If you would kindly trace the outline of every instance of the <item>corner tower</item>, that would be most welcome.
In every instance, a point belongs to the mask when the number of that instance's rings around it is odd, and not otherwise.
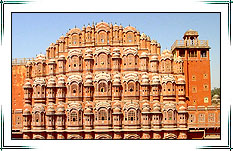
[[[210,69],[210,65],[209,52],[210,48],[208,44],[208,40],[199,40],[198,35],[199,37],[198,32],[191,29],[187,31],[186,31],[183,37],[183,40],[176,40],[172,46],[171,48],[174,58],[176,58],[181,57],[184,62],[184,70],[186,85],[186,96],[188,99],[188,105],[195,106],[206,106],[211,105],[211,88]]]

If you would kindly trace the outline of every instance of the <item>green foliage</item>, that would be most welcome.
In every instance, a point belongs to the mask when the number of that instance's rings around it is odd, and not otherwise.
[[[219,95],[220,97],[220,88],[215,88],[211,90],[211,98],[215,95]]]

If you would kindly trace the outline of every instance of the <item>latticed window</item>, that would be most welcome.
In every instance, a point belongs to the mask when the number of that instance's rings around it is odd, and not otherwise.
[[[77,84],[72,84],[71,89],[71,90],[74,96],[77,92]]]
[[[73,36],[72,41],[73,44],[76,44],[77,42],[77,36]]]
[[[128,112],[128,120],[131,121],[135,121],[136,117],[136,115],[135,111],[131,110]]]
[[[128,91],[133,92],[134,90],[134,84],[133,83],[129,83],[128,86]]]
[[[82,115],[82,114],[79,110],[79,121],[81,121]]]
[[[72,111],[71,114],[71,121],[76,122],[77,120],[77,113],[74,111]]]
[[[173,114],[171,109],[170,111],[169,109],[168,114],[168,120],[172,120],[172,114]]]
[[[127,40],[129,43],[133,42],[133,33],[128,33],[127,36]]]
[[[37,111],[35,114],[35,122],[39,122],[39,113]]]
[[[133,65],[134,60],[134,56],[131,54],[132,55],[128,55],[128,63],[129,65]]]
[[[99,120],[107,120],[107,112],[104,110],[100,110],[99,113]]]
[[[102,81],[99,85],[99,92],[106,92],[107,88],[106,89],[106,84],[103,82]]]
[[[100,42],[102,43],[106,42],[105,41],[106,36],[102,33],[101,35],[100,33]]]

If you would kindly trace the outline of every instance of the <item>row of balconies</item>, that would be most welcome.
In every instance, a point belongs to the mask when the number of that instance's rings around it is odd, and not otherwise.
[[[85,117],[82,119],[78,121],[66,121],[65,123],[65,115],[54,115],[46,116],[46,120],[45,120],[41,118],[41,120],[36,120],[34,119],[31,123],[31,116],[25,116],[24,114],[24,119],[23,126],[24,124],[24,129],[28,130],[32,128],[33,129],[52,129],[50,130],[57,129],[94,129],[109,129],[116,128],[120,129],[129,128],[134,128],[138,129],[143,128],[152,128],[156,129],[163,128],[174,128],[178,127],[183,128],[187,127],[187,118],[186,113],[183,113],[176,116],[181,117],[176,120],[163,118],[163,121],[162,118],[162,113],[158,114],[154,113],[151,117],[146,115],[147,114],[143,114],[141,118],[136,117],[138,118],[131,119],[125,118],[120,114],[114,114],[112,118],[108,117],[110,118],[104,120],[98,119],[96,121],[93,115],[94,114],[84,115]]]

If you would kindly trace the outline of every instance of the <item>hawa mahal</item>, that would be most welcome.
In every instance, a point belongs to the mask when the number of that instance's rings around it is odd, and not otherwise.
[[[61,36],[56,42],[51,44],[46,50],[46,55],[40,54],[35,58],[22,60],[13,59],[12,64],[12,139],[220,139],[220,105],[211,105],[211,91],[209,47],[207,40],[199,40],[198,32],[193,30],[186,31],[182,40],[176,40],[170,50],[161,50],[160,44],[155,40],[151,40],[149,36],[140,32],[131,26],[114,25],[103,22],[86,26],[81,29],[75,27],[67,32],[65,36]]]

